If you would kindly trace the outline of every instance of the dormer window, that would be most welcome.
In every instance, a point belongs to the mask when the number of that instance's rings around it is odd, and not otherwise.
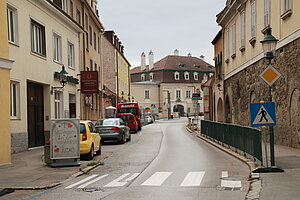
[[[198,73],[196,72],[194,72],[194,80],[198,80]]]
[[[150,73],[150,81],[153,81],[154,77],[154,74],[152,73]]]
[[[180,80],[179,72],[175,72],[174,75],[175,80]]]
[[[145,81],[145,74],[141,74],[141,81]]]
[[[208,78],[207,74],[204,74],[203,77],[202,82],[205,83],[208,79]]]
[[[189,80],[189,72],[185,72],[184,74],[185,80]]]

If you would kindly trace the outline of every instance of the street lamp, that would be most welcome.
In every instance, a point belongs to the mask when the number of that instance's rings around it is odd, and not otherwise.
[[[275,52],[276,48],[276,45],[278,41],[272,34],[271,34],[272,30],[270,27],[266,29],[266,34],[263,40],[259,42],[262,44],[263,50],[265,54],[265,58],[269,61],[269,66],[271,62],[271,61],[274,57]],[[270,134],[270,152],[271,162],[271,166],[275,166],[275,162],[274,143],[274,131],[273,126],[270,126],[269,132]],[[269,101],[272,102],[272,88],[273,87],[269,86]],[[275,167],[272,171],[276,171]]]
[[[269,65],[271,62],[271,61],[274,57],[276,46],[278,39],[277,39],[271,34],[272,30],[270,27],[266,29],[266,33],[265,38],[261,41],[260,42],[262,45],[263,50],[265,54],[266,59],[269,60]]]
[[[60,89],[64,88],[64,87],[67,82],[67,78],[66,74],[68,74],[66,70],[65,69],[64,65],[62,65],[62,68],[60,72],[58,73],[59,72],[55,72],[54,77],[58,78],[61,85],[60,87],[55,87],[51,86],[51,90],[50,92],[52,96],[54,90],[56,89]]]

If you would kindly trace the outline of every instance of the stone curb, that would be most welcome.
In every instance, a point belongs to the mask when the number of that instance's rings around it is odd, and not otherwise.
[[[97,164],[92,166],[88,166],[80,171],[73,174],[68,178],[62,181],[56,183],[52,183],[48,185],[41,186],[23,187],[16,187],[0,188],[0,190],[4,189],[21,190],[37,190],[50,189],[58,186],[72,179],[80,176],[89,172],[94,169],[100,165],[103,165],[100,163]]]
[[[186,130],[191,133],[196,135],[199,138],[210,144],[227,153],[231,155],[248,165],[249,169],[250,169],[249,180],[250,182],[249,189],[246,195],[246,200],[255,200],[259,199],[260,195],[260,192],[262,187],[262,183],[260,178],[259,173],[252,173],[253,170],[257,168],[258,164],[246,157],[239,154],[240,153],[235,152],[231,149],[225,147],[203,136],[199,133],[191,130],[187,127],[186,126]]]

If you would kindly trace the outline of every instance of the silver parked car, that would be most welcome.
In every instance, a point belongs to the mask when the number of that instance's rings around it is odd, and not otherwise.
[[[101,142],[107,141],[110,140],[116,140],[120,143],[122,144],[126,142],[131,140],[130,128],[127,125],[122,119],[118,118],[111,118],[103,120],[102,125],[96,125],[96,128],[99,132],[101,136]]]

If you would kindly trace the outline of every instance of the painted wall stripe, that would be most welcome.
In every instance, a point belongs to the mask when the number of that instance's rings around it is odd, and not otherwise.
[[[190,172],[188,173],[183,181],[180,186],[184,187],[195,186],[200,186],[201,183],[205,173],[204,171],[199,171],[201,172]]]
[[[142,184],[142,185],[147,186],[159,186],[173,173],[171,172],[157,172],[154,174],[143,183]]]
[[[81,184],[99,175],[96,174],[94,175],[92,175],[82,180],[71,185],[66,187],[66,189],[73,188],[73,187]]]
[[[103,175],[92,180],[78,187],[79,188],[84,188],[89,185],[102,179],[108,176],[108,174],[104,174],[106,175]]]

